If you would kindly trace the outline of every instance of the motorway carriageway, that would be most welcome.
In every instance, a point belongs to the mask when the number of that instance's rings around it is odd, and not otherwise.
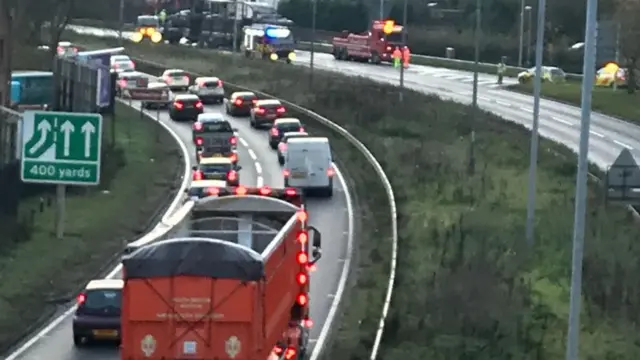
[[[611,165],[622,149],[629,149],[636,160],[640,163],[640,127],[616,118],[593,112],[592,116],[589,160],[604,169]],[[405,87],[421,92],[438,95],[443,98],[466,104],[471,104],[473,74],[469,72],[418,65],[410,65],[405,74]],[[533,117],[533,96],[506,90],[496,84],[496,76],[482,73],[479,76],[479,90],[478,103],[481,108],[494,113],[507,120],[521,124],[530,129]],[[577,152],[580,132],[580,108],[547,99],[541,99],[539,126],[541,135],[564,145]],[[386,64],[379,66],[363,63],[336,61],[331,54],[315,53],[314,66],[322,70],[336,72],[349,76],[365,77],[375,81],[397,85],[399,81],[399,71]],[[81,26],[70,26],[70,29],[82,34],[100,37],[117,37],[117,31]],[[309,66],[310,59],[309,52],[297,51],[296,65]],[[514,78],[506,78],[505,85],[517,83]],[[130,36],[131,33],[124,32],[123,36]]]
[[[321,231],[323,239],[323,256],[311,278],[311,291],[310,295],[311,313],[314,325],[311,331],[311,346],[317,341],[325,321],[327,319],[339,286],[346,257],[351,256],[348,252],[353,216],[352,208],[348,201],[344,180],[338,169],[338,179],[334,183],[334,197],[329,199],[308,199],[308,208],[310,219],[310,224],[315,226]],[[275,151],[270,148],[267,141],[268,131],[251,129],[247,118],[236,118],[225,115],[223,105],[205,106],[205,112],[219,112],[224,114],[233,127],[238,129],[239,142],[238,146],[241,184],[248,186],[258,186],[267,185],[275,188],[284,186],[282,173]],[[85,348],[77,348],[73,345],[71,316],[67,316],[31,345],[27,344],[11,355],[5,360],[120,360],[119,351],[113,346],[93,346]],[[187,147],[190,153],[188,161],[195,165],[195,149],[192,142],[191,122],[175,122],[169,119],[167,110],[160,110],[158,119],[171,128]],[[157,113],[154,109],[145,113],[155,118]],[[141,104],[137,101],[132,101],[133,108],[139,109]]]

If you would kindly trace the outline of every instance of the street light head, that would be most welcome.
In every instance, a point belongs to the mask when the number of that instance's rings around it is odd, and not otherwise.
[[[532,7],[530,6],[525,6],[524,10],[527,11],[531,11],[532,9]]]
[[[438,3],[436,2],[431,2],[427,4],[427,7],[434,7],[438,5]]]

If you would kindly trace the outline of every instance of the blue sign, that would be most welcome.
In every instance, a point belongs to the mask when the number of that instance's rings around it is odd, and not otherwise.
[[[96,105],[102,108],[110,106],[112,96],[111,91],[111,87],[110,60],[112,55],[118,54],[123,52],[125,48],[115,48],[113,49],[108,49],[93,51],[79,52],[77,58],[79,62],[90,64],[94,68],[98,69],[97,92]]]

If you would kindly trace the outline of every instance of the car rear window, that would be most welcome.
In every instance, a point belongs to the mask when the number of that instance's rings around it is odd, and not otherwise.
[[[240,98],[244,100],[253,100],[257,99],[257,96],[253,95],[243,95],[238,98]]]
[[[199,132],[206,133],[216,133],[220,132],[225,133],[232,133],[233,129],[229,123],[225,121],[221,121],[219,122],[203,122],[203,127],[201,131]]]
[[[198,102],[200,100],[197,98],[179,98],[175,100],[186,104],[194,104]]]
[[[267,104],[260,104],[260,107],[270,109],[274,109],[279,107],[283,105],[275,103],[269,103]]]
[[[122,296],[121,290],[113,289],[102,289],[98,290],[90,290],[85,293],[86,297],[83,307],[84,312],[92,312],[119,311],[121,308]]]
[[[285,124],[280,124],[276,127],[280,130],[284,132],[291,131],[298,131],[301,126],[301,124],[297,123],[283,123]]]
[[[301,135],[296,135],[284,136],[286,137],[282,140],[285,142],[289,141],[290,139],[303,137],[307,137],[307,135],[305,135],[299,134]]]
[[[204,88],[217,88],[219,84],[218,81],[208,81],[200,83],[200,86]]]
[[[200,164],[200,169],[205,173],[225,173],[231,170],[231,165],[229,164],[202,164],[201,166]]]
[[[188,76],[186,72],[180,71],[175,71],[177,72],[172,72],[168,73],[168,76],[170,76],[174,78],[182,78],[186,76]]]

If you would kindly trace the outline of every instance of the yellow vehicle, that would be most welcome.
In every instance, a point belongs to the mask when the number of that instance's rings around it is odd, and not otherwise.
[[[618,87],[623,87],[627,85],[626,70],[621,68],[615,63],[608,63],[602,68],[597,71],[595,81],[595,86],[600,87],[613,87],[614,83],[618,83],[615,85]]]
[[[141,15],[143,16],[138,16],[136,26],[136,31],[132,34],[131,39],[133,42],[138,43],[142,42],[144,39],[148,39],[154,43],[160,43],[163,38],[162,34],[160,30],[160,21],[157,16]]]
[[[286,27],[264,24],[256,24],[243,27],[243,42],[242,47],[246,57],[255,57],[272,60],[272,61],[283,60],[290,63],[296,59],[295,49],[295,45],[292,33],[290,29]]]
[[[543,66],[541,70],[542,76],[542,82],[547,82],[558,83],[566,81],[566,73],[562,69],[555,67]],[[527,83],[531,81],[535,78],[536,69],[537,68],[533,67],[522,72],[518,74],[518,82],[521,84]]]
[[[233,164],[228,158],[201,158],[198,165],[193,167],[193,176],[192,180],[198,181],[205,180],[215,180],[226,181],[226,184],[230,186],[238,186],[240,181],[238,171],[240,171],[241,167]]]
[[[224,180],[193,180],[190,185],[186,192],[190,198],[197,198],[197,199],[209,196],[215,196],[218,188],[223,188],[227,186],[227,182]]]

